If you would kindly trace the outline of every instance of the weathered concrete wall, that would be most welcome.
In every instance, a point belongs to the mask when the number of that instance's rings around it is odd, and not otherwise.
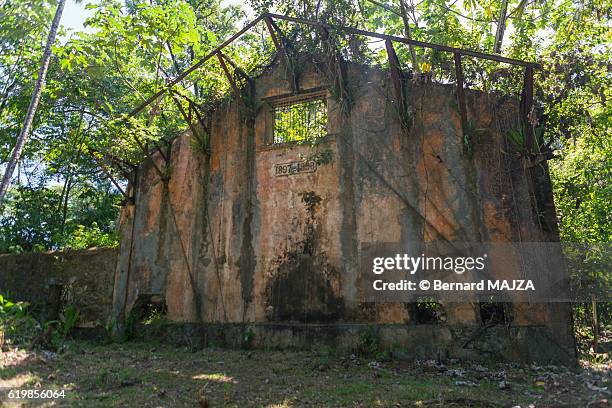
[[[80,316],[77,327],[105,327],[111,315],[113,282],[118,250],[107,248],[95,248],[88,250],[49,252],[43,253],[11,254],[0,255],[0,293],[9,295],[11,299],[28,302],[36,309],[48,314],[49,302],[54,302],[54,289],[61,287],[61,302],[58,306],[74,306],[79,312]]]
[[[143,326],[136,333],[137,338],[148,339],[153,337],[172,345],[187,346],[195,349],[209,347],[282,349],[299,349],[303,350],[329,348],[344,352],[357,353],[370,353],[374,351],[390,351],[400,358],[415,359],[442,359],[453,358],[476,361],[538,362],[543,364],[558,363],[572,364],[575,360],[562,345],[550,337],[550,332],[543,326],[495,326],[485,330],[476,326],[464,326],[426,325],[338,323],[330,324],[252,323],[168,323],[154,328]]]
[[[412,111],[408,131],[401,126],[388,73],[374,68],[349,66],[347,78],[353,102],[350,108],[328,96],[329,136],[316,146],[270,145],[272,127],[270,99],[292,92],[281,64],[254,81],[255,114],[236,100],[219,107],[210,118],[210,156],[192,150],[188,133],[174,141],[170,155],[170,177],[165,183],[149,161],[140,167],[135,188],[135,203],[122,212],[121,248],[115,281],[114,301],[116,317],[125,316],[141,295],[159,294],[165,298],[169,318],[176,321],[237,323],[262,322],[407,324],[411,321],[411,305],[399,303],[364,303],[360,287],[359,261],[362,242],[404,242],[408,245],[439,240],[471,242],[543,241],[548,238],[536,220],[537,206],[532,199],[533,186],[522,162],[504,135],[519,126],[517,100],[467,91],[467,106],[474,131],[468,144],[464,141],[453,86],[428,83],[406,83],[406,92]],[[555,327],[565,343],[570,344],[568,308],[537,305],[514,305],[514,323]],[[332,162],[319,165],[316,170],[278,178],[273,172],[274,164],[300,161],[319,153],[332,154]],[[478,306],[474,298],[459,304],[445,305],[449,325],[479,325]],[[306,65],[299,80],[302,91],[328,86],[325,76],[316,66]],[[162,158],[154,159],[163,168]]]

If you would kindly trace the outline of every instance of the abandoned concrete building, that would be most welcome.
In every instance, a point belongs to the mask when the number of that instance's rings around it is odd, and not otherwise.
[[[163,154],[155,153],[141,164],[130,187],[132,201],[123,206],[120,217],[120,246],[112,276],[112,300],[109,321],[122,322],[143,303],[161,304],[169,323],[161,336],[210,344],[242,346],[247,338],[252,347],[309,347],[324,344],[340,347],[357,347],[366,330],[374,330],[381,346],[402,348],[417,358],[446,356],[472,359],[492,357],[510,360],[571,361],[574,357],[570,310],[566,303],[505,303],[493,318],[487,303],[468,298],[465,302],[440,302],[436,311],[409,302],[365,302],[361,284],[361,250],[363,243],[449,240],[478,242],[551,241],[558,239],[551,188],[545,163],[532,170],[507,137],[507,133],[522,126],[519,99],[465,89],[464,101],[471,128],[479,130],[468,140],[458,104],[456,85],[402,79],[399,93],[391,70],[346,62],[340,88],[313,58],[303,55],[299,78],[288,75],[287,63],[281,58],[249,85],[249,101],[236,97],[216,108],[203,123],[192,124]],[[205,134],[206,147],[196,146]]]

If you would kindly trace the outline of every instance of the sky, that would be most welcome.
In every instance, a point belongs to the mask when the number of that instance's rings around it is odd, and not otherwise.
[[[80,31],[84,29],[83,24],[85,19],[93,15],[93,10],[86,10],[85,6],[91,2],[86,0],[82,1],[79,5],[75,0],[67,0],[62,16],[61,23],[64,27],[69,28],[73,31]]]

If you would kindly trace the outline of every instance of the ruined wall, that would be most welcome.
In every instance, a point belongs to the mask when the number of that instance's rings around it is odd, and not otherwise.
[[[63,251],[41,253],[9,254],[0,255],[0,293],[9,296],[12,301],[28,301],[34,310],[48,314],[50,307],[74,306],[79,312],[78,327],[104,327],[110,318],[112,307],[112,295],[114,275],[117,258],[117,250],[110,248],[94,248],[89,250]],[[54,299],[59,294],[61,299]]]
[[[282,63],[254,81],[254,108],[233,100],[215,110],[210,122],[210,156],[190,148],[190,134],[180,137],[172,144],[169,181],[164,183],[149,161],[139,168],[134,204],[122,210],[121,247],[115,282],[115,315],[124,316],[141,296],[156,294],[164,296],[169,319],[178,321],[227,322],[372,323],[405,324],[411,321],[411,305],[399,303],[365,303],[360,288],[359,260],[362,242],[403,242],[408,245],[439,240],[477,242],[541,241],[546,238],[539,224],[524,164],[504,134],[519,127],[518,101],[509,98],[467,91],[467,105],[473,131],[467,141],[461,128],[453,85],[406,82],[406,93],[411,110],[408,129],[402,127],[388,72],[354,65],[348,67],[347,84],[352,96],[351,106],[328,96],[329,136],[316,146],[269,145],[272,128],[270,98],[292,93]],[[515,324],[555,326],[567,337],[569,324],[568,308],[537,305],[514,305]],[[464,303],[444,305],[448,324],[471,325],[480,323],[476,299],[466,299]],[[319,156],[333,157],[310,170],[282,176],[275,174],[275,166]],[[325,73],[312,64],[305,67],[299,81],[302,92],[329,86]],[[163,168],[162,158],[154,159]]]

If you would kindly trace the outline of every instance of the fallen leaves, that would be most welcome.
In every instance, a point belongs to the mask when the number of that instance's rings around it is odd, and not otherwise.
[[[488,364],[464,362],[450,359],[438,360],[398,360],[380,355],[375,360],[354,354],[255,350],[248,351],[207,349],[194,353],[166,346],[132,343],[117,345],[101,345],[78,343],[62,353],[33,352],[16,349],[0,354],[0,360],[8,370],[1,378],[4,383],[19,372],[31,372],[27,379],[33,386],[71,388],[70,398],[88,406],[120,406],[137,402],[142,406],[271,406],[286,407],[317,406],[368,407],[373,406],[468,407],[582,407],[599,408],[608,406],[610,373],[605,366],[588,365],[576,370],[552,365]]]

